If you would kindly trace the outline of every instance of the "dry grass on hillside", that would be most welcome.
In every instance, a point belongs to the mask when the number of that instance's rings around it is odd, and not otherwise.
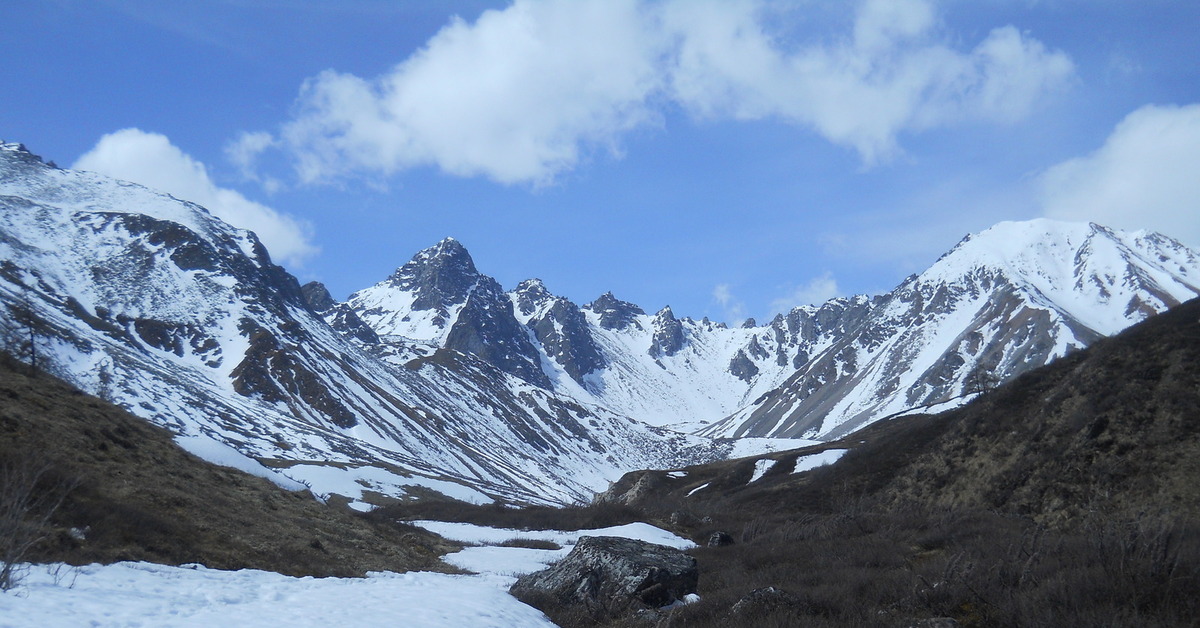
[[[75,563],[144,560],[169,564],[198,563],[220,569],[257,568],[293,575],[338,576],[360,575],[370,570],[449,569],[438,559],[447,549],[443,541],[421,530],[373,522],[353,512],[320,504],[307,492],[288,492],[264,480],[229,468],[210,465],[175,446],[169,433],[101,400],[82,393],[45,374],[31,376],[27,367],[0,355],[0,461],[9,466],[45,468],[37,490],[68,486],[72,489],[51,519],[47,537],[29,552],[27,558]]]

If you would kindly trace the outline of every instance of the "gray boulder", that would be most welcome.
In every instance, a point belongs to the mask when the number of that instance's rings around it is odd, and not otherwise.
[[[522,600],[535,601],[551,598],[560,605],[583,607],[594,616],[613,616],[628,609],[656,608],[672,604],[697,589],[698,573],[695,559],[678,549],[624,538],[583,536],[567,557],[545,570],[523,576],[509,589],[512,594]]]

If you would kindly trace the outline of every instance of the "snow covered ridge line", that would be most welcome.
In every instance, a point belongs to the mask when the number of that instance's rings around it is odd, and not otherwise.
[[[585,499],[629,468],[682,465],[723,455],[729,446],[657,430],[602,408],[584,405],[505,373],[471,354],[392,347],[409,358],[389,363],[385,351],[335,330],[317,316],[296,279],[274,264],[252,234],[229,227],[199,207],[142,187],[89,173],[55,169],[16,147],[0,151],[0,299],[5,307],[25,310],[37,324],[39,365],[84,390],[99,395],[181,435],[214,440],[237,449],[242,466],[261,463],[287,477],[312,484],[314,494],[340,493],[367,509],[373,494],[411,498],[431,491],[478,502],[562,503]],[[208,446],[201,455],[232,459]]]
[[[676,317],[668,307],[653,315],[608,293],[581,307],[550,293],[540,281],[526,281],[509,293],[477,270],[462,244],[450,239],[418,254],[388,279],[337,304],[321,286],[303,286],[271,260],[253,234],[227,226],[196,205],[100,175],[55,169],[15,146],[0,153],[0,301],[32,312],[45,341],[38,349],[47,369],[182,435],[209,437],[293,479],[311,482],[315,493],[340,493],[367,509],[373,494],[415,498],[430,490],[475,502],[559,503],[584,500],[630,469],[676,468],[732,454],[736,444],[670,433],[642,422],[700,430],[702,436],[829,439],[901,410],[947,402],[989,384],[980,374],[1012,377],[1199,293],[1200,256],[1167,237],[1050,221],[1002,224],[964,240],[935,264],[883,296],[843,298],[796,309],[764,325],[728,326]]]
[[[1200,294],[1200,254],[1160,234],[1120,232],[1097,225],[1035,220],[1004,223],[967,237],[922,274],[915,275],[887,294],[834,299],[818,306],[799,307],[761,326],[750,320],[738,329],[710,321],[675,317],[669,306],[653,315],[608,293],[582,307],[551,293],[539,279],[523,281],[513,291],[501,295],[494,280],[478,272],[462,244],[450,238],[420,252],[385,281],[354,294],[329,321],[336,326],[353,315],[380,337],[376,351],[399,364],[413,357],[396,346],[411,342],[473,354],[499,369],[548,390],[653,423],[708,436],[834,438],[883,417],[918,407],[949,403],[977,392],[988,373],[1005,380]]]

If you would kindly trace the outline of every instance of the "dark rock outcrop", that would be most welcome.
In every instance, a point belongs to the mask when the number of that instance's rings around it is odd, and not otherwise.
[[[675,354],[684,346],[685,338],[682,323],[674,317],[671,307],[667,306],[658,312],[653,319],[653,327],[654,331],[650,354],[655,357],[670,356]]]
[[[605,367],[607,363],[592,336],[584,314],[576,305],[567,299],[555,296],[548,292],[540,280],[533,279],[522,282],[513,293],[516,307],[522,315],[530,317],[527,325],[548,356],[561,365],[566,373],[580,384],[586,386],[584,376]]]
[[[324,284],[317,281],[312,281],[301,286],[301,291],[305,301],[314,312],[323,312],[335,306],[336,302]]]
[[[543,388],[549,388],[553,385],[541,368],[541,358],[527,331],[515,317],[513,304],[497,282],[489,277],[479,276],[445,341],[446,348],[477,356],[501,370]]]
[[[679,549],[624,538],[583,536],[568,556],[547,570],[521,576],[509,591],[518,598],[531,600],[549,595],[563,605],[583,607],[595,617],[611,616],[631,608],[657,608],[671,604],[696,591],[698,580],[696,560]]]
[[[744,350],[740,349],[731,360],[727,370],[734,376],[746,382],[751,382],[760,371],[758,367],[746,354]]]
[[[633,303],[619,300],[610,292],[606,292],[586,307],[600,316],[600,327],[607,329],[614,329],[621,330],[637,324],[635,317],[639,315],[644,315],[645,311]]]
[[[481,277],[465,247],[454,238],[446,238],[434,246],[420,252],[388,278],[388,282],[401,289],[413,291],[416,296],[412,305],[413,309],[445,311],[449,306],[463,303]]]
[[[706,544],[709,547],[721,547],[735,544],[734,538],[728,533],[721,531],[715,531],[710,536]]]

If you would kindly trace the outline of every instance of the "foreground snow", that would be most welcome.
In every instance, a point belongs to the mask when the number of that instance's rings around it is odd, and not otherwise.
[[[27,627],[124,626],[357,626],[402,624],[407,626],[458,628],[464,626],[512,627],[517,626],[554,626],[541,612],[514,599],[493,577],[448,575],[433,573],[373,573],[362,579],[322,578],[297,578],[256,570],[224,571],[126,562],[107,566],[93,565],[80,568],[72,581],[71,575],[59,582],[43,568],[34,568],[19,590],[0,595],[0,626]]]
[[[566,555],[580,536],[620,536],[684,548],[694,546],[691,542],[644,523],[576,532],[507,530],[464,524],[419,521],[419,525],[453,539],[479,545],[445,557],[449,563],[473,571],[478,575],[452,575],[424,572],[405,573],[373,572],[366,578],[298,578],[257,570],[223,571],[197,566],[176,567],[131,562],[66,569],[61,566],[34,566],[20,587],[0,596],[0,628],[142,626],[350,626],[401,625],[419,628],[555,626],[539,611],[518,601],[506,592],[518,575],[537,571]],[[549,540],[564,546],[558,550],[540,550],[494,546],[512,538]]]

